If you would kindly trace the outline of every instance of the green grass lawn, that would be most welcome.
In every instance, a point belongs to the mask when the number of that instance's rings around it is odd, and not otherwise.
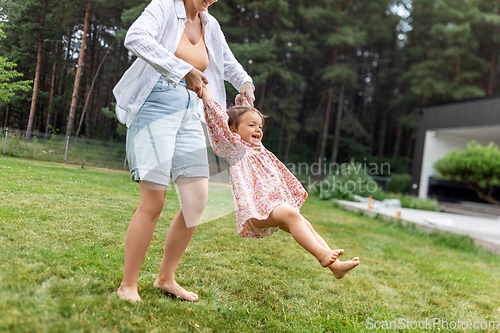
[[[371,332],[368,322],[407,320],[405,325],[438,318],[451,322],[500,321],[500,259],[470,245],[466,239],[426,234],[338,209],[329,202],[310,198],[301,211],[330,245],[346,250],[343,258],[360,257],[362,264],[342,280],[336,280],[283,231],[262,240],[238,238],[233,214],[199,226],[178,270],[177,280],[182,286],[199,294],[200,300],[195,303],[181,301],[164,295],[152,287],[160,263],[164,238],[178,206],[174,191],[168,191],[166,204],[141,271],[139,283],[143,304],[133,304],[119,299],[115,293],[121,279],[125,233],[130,219],[138,203],[138,186],[130,181],[128,173],[0,156],[0,332]]]
[[[72,137],[68,148],[67,159],[68,164],[80,164],[85,163],[85,166],[116,169],[122,171],[126,154],[125,150],[125,142],[102,141],[79,139],[75,141]],[[60,163],[64,162],[66,141],[64,136],[60,135],[51,135],[50,139],[46,140],[42,137],[33,136],[30,142],[25,142],[25,136],[18,133],[10,132],[7,137],[7,143],[5,147],[5,154],[11,156],[27,158]],[[2,135],[0,148],[3,152],[4,137]]]

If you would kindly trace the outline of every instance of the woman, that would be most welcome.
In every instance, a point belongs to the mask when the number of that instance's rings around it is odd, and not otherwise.
[[[207,203],[209,173],[205,139],[201,121],[202,113],[200,100],[203,84],[207,84],[217,102],[225,106],[225,95],[224,80],[228,80],[240,93],[253,103],[254,99],[252,80],[236,60],[229,48],[218,23],[206,10],[215,0],[153,0],[130,28],[125,39],[125,46],[138,58],[126,72],[113,91],[117,101],[116,112],[119,120],[127,125],[127,153],[132,180],[139,182],[140,190],[139,204],[126,233],[124,272],[122,281],[117,293],[120,297],[134,302],[141,300],[137,290],[139,270],[152,237],[155,226],[163,207],[167,187],[171,176],[178,185],[181,205],[167,233],[163,259],[154,286],[165,292],[189,301],[196,301],[199,297],[194,293],[186,291],[175,282],[174,275],[183,254],[194,233],[196,225]]]

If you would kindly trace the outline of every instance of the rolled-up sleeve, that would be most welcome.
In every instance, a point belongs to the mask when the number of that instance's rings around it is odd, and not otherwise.
[[[189,72],[195,67],[178,58],[159,43],[160,34],[162,30],[162,26],[167,24],[168,16],[166,11],[175,9],[173,8],[167,8],[169,1],[153,0],[146,8],[138,19],[132,25],[127,32],[124,44],[131,52],[145,61],[161,74],[171,83],[176,84]]]
[[[252,79],[247,73],[242,66],[237,60],[230,49],[225,39],[226,38],[222,38],[223,48],[224,70],[224,79],[229,82],[240,92],[242,85],[246,82],[250,82],[255,90]]]

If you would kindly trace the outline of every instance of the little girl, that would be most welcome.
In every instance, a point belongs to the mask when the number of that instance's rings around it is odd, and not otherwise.
[[[349,261],[340,262],[337,258],[344,253],[343,249],[331,250],[319,234],[315,231],[310,223],[299,213],[299,209],[305,201],[308,195],[300,183],[286,167],[271,153],[262,144],[264,117],[258,110],[250,106],[244,98],[243,105],[233,107],[226,113],[216,101],[212,99],[208,88],[204,85],[202,98],[204,103],[205,117],[208,129],[210,142],[216,155],[226,158],[230,164],[230,178],[236,213],[238,234],[242,237],[262,238],[268,236],[281,229],[290,233],[295,240],[318,260],[323,267],[328,267],[337,279],[344,277],[348,271],[360,264],[357,257]]]

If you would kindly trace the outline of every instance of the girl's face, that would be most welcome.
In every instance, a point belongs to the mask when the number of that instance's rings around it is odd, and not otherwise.
[[[252,111],[247,111],[249,112],[244,113],[240,120],[240,124],[238,125],[237,129],[233,131],[241,136],[241,139],[250,144],[257,147],[261,145],[261,141],[263,136],[262,126],[262,119],[260,115],[256,112]]]

